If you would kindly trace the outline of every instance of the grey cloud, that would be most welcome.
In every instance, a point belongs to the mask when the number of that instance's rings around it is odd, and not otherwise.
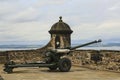
[[[25,0],[0,0],[0,10],[0,30],[1,34],[0,35],[1,40],[14,40],[18,41],[18,39],[21,40],[31,40],[50,39],[43,36],[44,37],[38,37],[44,35],[49,37],[48,31],[52,25],[53,24],[59,20],[58,18],[59,16],[63,16],[63,21],[64,21],[69,24],[74,31],[73,35],[72,33],[72,38],[77,39],[79,35],[81,39],[96,38],[100,37],[105,38],[104,35],[105,33],[108,37],[109,38],[116,38],[113,36],[119,36],[116,34],[120,34],[118,31],[120,29],[120,25],[116,25],[120,20],[120,15],[119,17],[120,12],[119,5],[120,1],[118,0],[69,0],[59,0],[61,1],[55,0],[50,1],[48,0],[43,0],[45,1],[37,0],[29,0],[31,1]],[[108,27],[110,22],[108,21],[117,22],[111,26],[112,28]],[[115,32],[113,33],[107,32],[107,30],[111,31]],[[2,37],[3,35],[7,37]],[[114,28],[115,26],[117,29]],[[23,31],[19,31],[22,30],[23,28]]]

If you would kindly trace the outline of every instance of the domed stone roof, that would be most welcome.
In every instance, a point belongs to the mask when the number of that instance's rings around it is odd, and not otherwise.
[[[67,24],[62,21],[62,17],[58,17],[60,18],[59,22],[56,23],[52,25],[52,26],[49,32],[50,34],[57,33],[66,33],[71,34],[73,32],[70,28],[68,24]]]

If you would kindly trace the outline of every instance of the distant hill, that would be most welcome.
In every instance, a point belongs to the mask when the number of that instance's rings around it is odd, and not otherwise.
[[[105,43],[107,44],[103,44],[103,46],[120,46],[120,43]]]
[[[41,40],[41,41],[20,41],[21,42],[7,41],[7,42],[0,42],[0,48],[11,48],[11,47],[14,48],[15,47],[15,48],[22,48],[22,47],[28,48],[29,47],[29,48],[32,48],[32,47],[40,47],[46,45],[49,42],[45,40]],[[104,41],[102,43],[93,44],[88,46],[94,46],[95,47],[95,46],[103,46],[104,47],[105,46],[105,47],[110,47],[110,46],[120,46],[120,43],[119,42],[104,42]],[[84,40],[72,40],[71,44],[72,44],[72,46],[80,45],[80,44],[84,44],[90,42],[90,40],[85,40],[85,41]],[[92,41],[92,40],[91,40]]]
[[[95,44],[87,45],[90,47],[94,47],[99,46],[106,47],[119,46],[120,46],[120,43],[99,43]],[[85,44],[83,43],[77,44],[79,43],[74,42],[76,43],[72,43],[72,46],[80,45],[80,44]]]

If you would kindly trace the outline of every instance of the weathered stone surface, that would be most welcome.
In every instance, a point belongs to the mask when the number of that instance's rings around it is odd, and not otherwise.
[[[32,50],[20,50],[18,51],[6,51],[6,52],[8,55],[9,60],[10,60],[20,63],[29,62],[33,61],[32,62],[38,61],[42,59],[42,56],[44,51]],[[6,56],[1,56],[0,56],[0,61],[0,62],[4,63],[3,62],[5,63],[7,61],[5,60],[6,59]],[[1,57],[5,58],[5,59],[4,58],[5,61],[3,61],[3,59],[1,59]]]
[[[90,58],[93,53],[95,54],[96,51],[92,51],[88,50],[87,51],[83,50],[80,51],[80,50],[77,51],[73,52],[73,56],[71,56],[71,61],[72,59],[73,64],[76,64],[81,66],[88,67],[92,69],[105,70],[109,70],[116,71],[120,72],[120,51],[113,51],[105,50],[101,50],[100,53],[102,56],[101,58],[103,59],[99,61],[99,60],[96,62]],[[78,57],[80,58],[77,58]]]
[[[116,71],[120,72],[120,51],[113,51],[105,50],[101,50],[100,53],[102,55],[102,59],[101,61],[97,61],[96,64],[94,60],[91,60],[91,56],[94,52],[95,55],[96,51],[94,50],[77,50],[73,52],[72,52],[70,56],[69,54],[69,57],[71,60],[74,66],[75,65],[82,66],[92,68],[90,69],[105,70],[109,70]],[[6,53],[10,54],[9,55],[10,60],[12,60],[18,63],[32,62],[41,61],[43,58],[45,50],[43,48],[42,50],[38,49],[39,50],[28,50],[12,51],[7,51]],[[2,63],[6,62],[6,57],[4,56],[0,56],[0,63]],[[5,52],[4,53],[5,55]]]

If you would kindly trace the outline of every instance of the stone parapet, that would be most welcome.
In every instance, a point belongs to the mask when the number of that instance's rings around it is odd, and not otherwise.
[[[103,56],[99,56],[101,57],[101,60],[98,60],[96,63],[96,61],[91,59],[94,54],[97,54],[97,51],[93,50],[77,50],[73,52],[72,56],[70,56],[70,58],[72,61],[73,65],[81,66],[86,67],[93,69],[102,70],[107,70],[120,72],[120,51],[108,50],[102,50],[98,52]]]
[[[83,66],[84,67],[88,67],[92,69],[103,70],[109,70],[116,71],[120,72],[120,51],[108,50],[103,50],[99,51],[99,52],[102,55],[101,58],[101,60],[99,60],[95,61],[95,60],[91,58],[92,56],[98,53],[98,52],[98,51],[94,50],[76,50],[73,52],[68,56],[71,60],[73,65]],[[6,55],[2,55],[5,54],[9,54],[8,56],[10,60],[14,60],[12,61],[19,63],[32,62],[41,61],[43,58],[45,51],[44,49],[39,49],[37,50],[22,50],[10,51],[0,52],[1,56],[0,57],[0,63],[5,63],[6,61]]]

